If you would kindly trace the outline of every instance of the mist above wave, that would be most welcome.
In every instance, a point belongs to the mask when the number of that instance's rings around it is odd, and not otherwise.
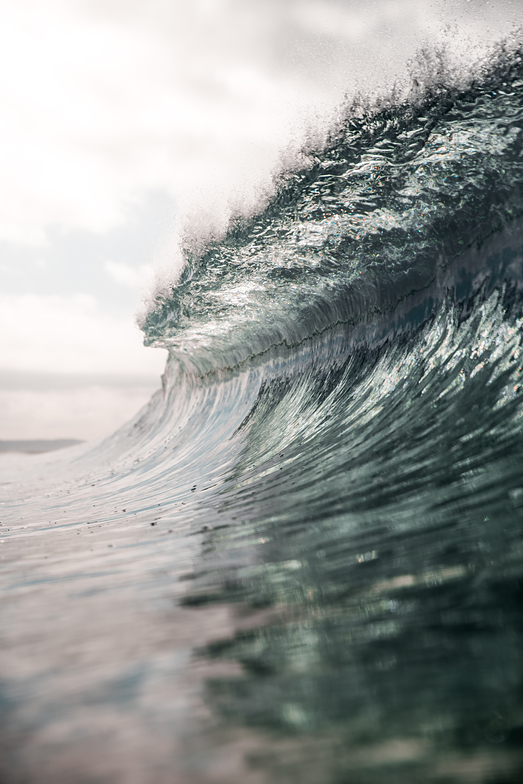
[[[189,245],[185,248],[186,264],[177,286],[157,296],[154,308],[142,321],[147,343],[167,347],[181,357],[191,354],[205,368],[240,362],[277,344],[294,345],[338,324],[360,325],[395,309],[404,298],[428,288],[457,258],[518,218],[523,212],[522,118],[523,114],[523,63],[521,45],[499,45],[494,60],[475,68],[475,76],[449,66],[442,53],[421,54],[408,97],[394,95],[371,108],[360,101],[349,105],[321,148],[303,150],[300,167],[290,168],[278,177],[275,194],[257,215],[233,220],[224,238],[209,242],[203,249]]]

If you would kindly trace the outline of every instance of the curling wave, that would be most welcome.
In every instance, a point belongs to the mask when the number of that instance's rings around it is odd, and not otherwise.
[[[518,49],[501,52],[490,70],[460,89],[434,86],[402,103],[347,116],[301,169],[283,174],[276,195],[258,215],[234,223],[225,237],[191,253],[179,285],[159,300],[144,322],[146,341],[170,349],[163,387],[133,421],[94,450],[62,461],[62,476],[48,495],[30,488],[4,508],[12,522],[2,535],[7,547],[24,541],[28,576],[21,580],[19,560],[3,560],[2,587],[14,607],[30,608],[60,632],[24,663],[27,680],[5,677],[0,692],[13,735],[5,781],[113,781],[117,769],[123,781],[331,782],[516,781],[522,768],[523,694],[521,601],[523,578],[523,296],[523,59]],[[109,664],[82,659],[72,687],[65,667],[80,641],[89,652],[102,639]],[[113,730],[109,739],[96,731],[102,718]],[[73,760],[61,780],[56,760]],[[14,624],[19,649],[28,636]],[[75,623],[57,623],[55,609]],[[70,535],[79,536],[74,558]],[[31,698],[33,713],[19,709]],[[86,749],[98,749],[96,763]]]

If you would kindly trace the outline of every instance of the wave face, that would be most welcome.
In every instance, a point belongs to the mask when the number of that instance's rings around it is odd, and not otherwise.
[[[13,620],[9,650],[24,651],[23,665],[7,654],[2,694],[10,724],[2,740],[10,755],[4,780],[46,781],[357,782],[519,782],[523,725],[522,617],[523,522],[523,65],[520,51],[503,52],[479,80],[451,89],[436,85],[404,103],[348,116],[304,165],[282,177],[277,194],[260,214],[234,224],[225,238],[191,255],[178,287],[158,302],[144,324],[147,342],[170,348],[163,388],[136,419],[96,449],[73,458],[58,457],[41,471],[62,471],[46,495],[35,478],[4,508],[12,521],[5,537],[1,591],[10,593],[12,618],[30,610],[31,632]]]
[[[202,255],[190,254],[180,285],[149,316],[145,324],[146,341],[169,347],[179,360],[186,353],[202,372],[221,365],[234,366],[279,345],[290,349],[341,324],[345,327],[365,326],[360,332],[368,345],[378,315],[394,314],[397,321],[398,304],[411,301],[415,292],[441,292],[453,285],[446,272],[468,249],[480,247],[491,235],[521,216],[522,168],[521,106],[523,91],[521,58],[519,51],[501,58],[480,86],[474,82],[465,89],[446,89],[433,83],[421,99],[360,116],[352,115],[333,132],[324,150],[310,154],[307,167],[283,176],[279,192],[263,212],[247,222],[240,220],[223,241],[210,245]],[[388,322],[380,337],[390,339],[393,326]]]

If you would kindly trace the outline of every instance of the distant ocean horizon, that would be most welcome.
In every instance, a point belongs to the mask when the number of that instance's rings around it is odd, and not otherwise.
[[[186,265],[178,284],[159,294],[142,324],[146,343],[170,351],[161,387],[131,421],[98,445],[82,444],[35,458],[32,472],[16,465],[1,486],[0,630],[0,779],[3,784],[117,784],[250,784],[418,784],[516,784],[523,770],[523,46],[517,32],[467,73],[448,67],[438,53],[425,52],[408,95],[348,105],[322,145],[311,143],[277,180],[274,193],[252,216],[233,219],[226,234],[201,245],[186,239]]]
[[[0,452],[19,452],[31,454],[32,453],[40,453],[54,450],[76,445],[82,443],[82,440],[74,439],[41,439],[27,440],[0,440]]]

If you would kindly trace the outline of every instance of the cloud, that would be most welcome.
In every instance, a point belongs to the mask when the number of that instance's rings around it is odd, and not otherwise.
[[[519,3],[500,0],[491,5],[482,0],[372,0],[74,0],[0,0],[0,268],[4,293],[0,298],[0,368],[32,372],[146,374],[157,380],[164,367],[165,352],[146,348],[132,318],[114,315],[131,309],[140,288],[147,303],[153,292],[176,281],[183,264],[175,238],[186,216],[192,213],[192,232],[197,235],[224,223],[234,202],[248,209],[270,183],[271,174],[288,144],[297,144],[310,125],[325,123],[346,92],[387,90],[421,42],[434,41],[447,22],[454,19],[468,50],[509,30],[512,20],[518,21]],[[27,437],[68,437],[94,431],[94,410],[133,413],[119,393],[108,394],[73,392],[41,390],[7,391],[0,400],[3,433],[10,420],[18,434],[25,421]],[[162,229],[155,219],[162,212]],[[154,261],[155,276],[148,275]]]
[[[118,318],[100,311],[94,298],[84,295],[68,297],[26,295],[0,297],[0,367],[4,369],[48,372],[134,374],[148,374],[152,377],[159,378],[164,369],[166,354],[164,350],[143,347],[141,332],[131,318]]]
[[[106,260],[104,267],[105,272],[116,282],[126,287],[133,289],[141,290],[152,277],[154,273],[152,265],[142,265],[137,269],[124,262],[118,262]]]
[[[10,390],[0,388],[0,439],[5,440],[77,438],[87,440],[96,440],[110,434],[127,421],[150,399],[152,393],[159,387],[159,382],[156,386],[152,384],[127,388],[93,384],[69,389],[22,389]]]
[[[103,232],[124,221],[125,206],[150,189],[164,189],[175,198],[179,215],[201,208],[224,220],[230,199],[254,202],[259,183],[267,183],[280,151],[294,134],[298,138],[308,117],[328,113],[354,85],[374,89],[392,81],[423,38],[442,21],[440,11],[427,0],[376,0],[372,3],[355,0],[153,0],[143,4],[121,0],[45,0],[0,0],[0,216],[0,240],[44,246],[48,225]],[[494,14],[480,0],[469,4],[468,20],[491,22]],[[467,3],[456,0],[452,12],[463,14]]]

